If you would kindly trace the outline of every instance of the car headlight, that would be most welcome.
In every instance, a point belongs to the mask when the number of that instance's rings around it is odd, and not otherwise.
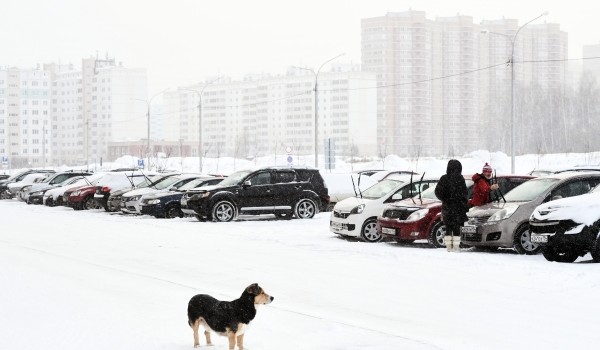
[[[361,204],[353,208],[350,212],[350,214],[360,214],[364,211],[365,205],[366,204]]]
[[[154,200],[150,200],[149,199],[148,204],[152,205],[159,204],[160,202],[160,200],[158,199],[152,199]]]
[[[492,222],[504,220],[509,218],[518,208],[518,206],[514,206],[514,207],[502,209],[493,214],[488,220],[488,222]]]
[[[75,191],[70,195],[73,196],[79,196],[81,193],[81,191],[79,190]]]
[[[21,190],[21,191],[26,192],[27,192],[31,189],[31,185],[27,186],[24,186]]]
[[[426,216],[429,211],[429,209],[421,209],[414,212],[410,215],[408,216],[406,220],[409,221],[414,221],[419,220]]]
[[[210,196],[211,194],[210,192],[207,192],[199,194],[200,199],[201,198],[205,198]]]

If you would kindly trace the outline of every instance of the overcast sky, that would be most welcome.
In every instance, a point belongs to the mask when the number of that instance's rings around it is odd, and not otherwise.
[[[537,21],[557,22],[569,36],[569,57],[574,58],[581,57],[582,45],[600,44],[600,2],[585,0],[555,1],[525,0],[419,0],[412,1],[390,0],[307,0],[300,1],[270,0],[234,0],[230,1],[186,0],[141,1],[123,0],[3,0],[0,13],[0,65],[27,68],[43,62],[79,63],[82,57],[107,54],[131,68],[147,68],[150,94],[161,90],[198,82],[209,76],[226,75],[239,78],[246,73],[283,73],[289,65],[317,67],[323,62],[341,53],[346,54],[335,62],[342,63],[360,63],[360,27],[362,18],[381,16],[389,12],[401,12],[409,9],[425,11],[428,18],[453,16],[457,14],[473,16],[476,23],[484,19],[515,18],[522,24],[548,10],[550,15]]]

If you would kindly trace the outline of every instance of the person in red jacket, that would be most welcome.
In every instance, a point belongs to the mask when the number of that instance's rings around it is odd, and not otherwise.
[[[480,206],[489,203],[491,200],[490,192],[498,189],[498,184],[491,184],[490,180],[492,176],[492,167],[486,162],[481,173],[477,173],[472,176],[472,180],[474,181],[473,195],[469,202],[469,206]]]

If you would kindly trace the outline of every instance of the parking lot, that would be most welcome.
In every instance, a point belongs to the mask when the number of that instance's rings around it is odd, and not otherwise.
[[[195,294],[207,293],[224,300],[236,299],[247,285],[257,282],[276,299],[273,303],[260,309],[245,339],[249,349],[551,349],[579,348],[600,342],[595,317],[600,310],[600,305],[593,301],[600,291],[598,265],[587,255],[572,264],[549,263],[541,255],[527,256],[503,249],[494,253],[467,251],[452,253],[423,244],[367,243],[340,238],[329,232],[329,213],[320,213],[313,219],[276,220],[273,216],[250,217],[227,223],[199,222],[193,218],[163,219],[107,213],[102,210],[74,211],[70,208],[34,206],[15,200],[2,200],[0,204],[2,227],[0,234],[0,279],[2,287],[0,326],[3,330],[0,345],[4,349],[79,349],[192,349],[192,335],[185,312],[189,298]],[[227,338],[212,336],[216,349],[227,349]]]

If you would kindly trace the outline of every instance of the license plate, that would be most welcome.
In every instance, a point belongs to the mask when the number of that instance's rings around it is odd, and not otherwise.
[[[462,226],[461,229],[461,233],[476,233],[476,226]]]
[[[548,236],[546,235],[542,235],[532,234],[530,239],[532,243],[547,243],[548,241]]]
[[[384,227],[382,229],[382,233],[385,234],[394,235],[396,234],[396,230],[394,228],[390,228]]]

